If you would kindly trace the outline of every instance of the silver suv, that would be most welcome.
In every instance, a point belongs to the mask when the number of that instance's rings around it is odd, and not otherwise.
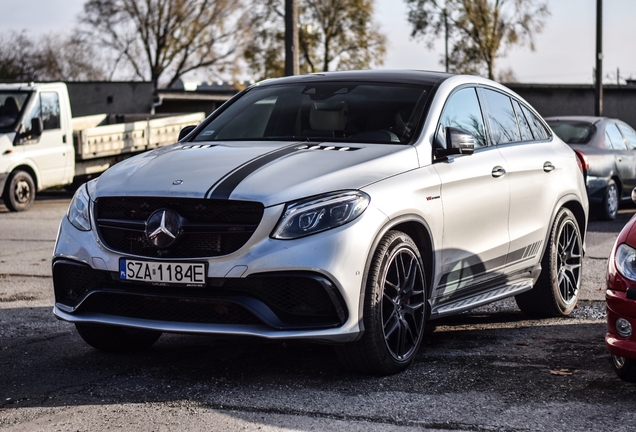
[[[407,368],[415,359],[427,322],[513,295],[522,311],[533,315],[565,316],[575,307],[579,291],[588,205],[581,165],[574,152],[555,135],[527,103],[501,85],[482,78],[416,71],[368,71],[325,73],[270,80],[256,84],[231,99],[197,127],[185,129],[178,143],[123,161],[78,190],[60,227],[53,260],[56,317],[74,323],[85,342],[101,350],[120,351],[148,348],[165,332],[247,335],[276,339],[301,339],[332,343],[344,366],[369,374],[392,374]]]

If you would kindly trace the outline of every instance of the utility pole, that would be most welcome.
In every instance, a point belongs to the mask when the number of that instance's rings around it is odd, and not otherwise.
[[[298,0],[285,0],[285,75],[287,76],[299,74],[299,56],[298,11]]]
[[[597,0],[596,27],[596,65],[595,74],[596,72],[595,81],[595,116],[603,116],[603,105],[602,62],[603,57],[602,48],[602,0]]]
[[[448,18],[448,14],[446,8],[444,8],[443,12],[445,31],[445,72],[448,73],[449,71],[449,39]]]

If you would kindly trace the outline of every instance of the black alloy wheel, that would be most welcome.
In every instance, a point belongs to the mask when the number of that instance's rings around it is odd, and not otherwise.
[[[578,224],[572,212],[568,208],[563,208],[558,212],[550,234],[549,241],[541,261],[542,271],[533,289],[515,297],[518,306],[526,314],[536,316],[549,316],[553,317],[569,315],[576,306],[580,290],[583,258],[582,249],[582,240]]]
[[[406,234],[396,231],[390,231],[383,238],[376,250],[368,273],[364,304],[364,334],[360,340],[338,347],[338,355],[343,365],[349,369],[364,373],[383,375],[393,374],[404,370],[413,362],[422,341],[426,316],[426,284],[421,255],[413,240]]]

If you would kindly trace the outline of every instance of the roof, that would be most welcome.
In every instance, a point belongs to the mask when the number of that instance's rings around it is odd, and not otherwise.
[[[413,70],[365,70],[361,71],[350,71],[324,72],[270,79],[257,83],[258,86],[276,84],[290,84],[323,81],[353,81],[382,82],[418,84],[431,86],[456,75],[440,72]]]
[[[547,121],[574,121],[585,122],[589,123],[594,124],[600,121],[609,119],[607,117],[587,116],[552,116],[543,118]]]

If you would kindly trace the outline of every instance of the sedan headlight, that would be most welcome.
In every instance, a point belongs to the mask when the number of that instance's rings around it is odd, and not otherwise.
[[[345,224],[354,220],[364,212],[370,201],[370,197],[362,191],[343,191],[326,194],[287,204],[282,216],[271,236],[276,239],[293,239],[306,236],[334,228]]]
[[[90,212],[90,198],[87,191],[87,187],[84,183],[76,192],[70,204],[67,215],[69,222],[76,228],[81,231],[91,231]]]
[[[635,249],[624,243],[617,247],[615,256],[615,260],[616,266],[618,270],[622,275],[631,280],[636,281],[636,249]]]

